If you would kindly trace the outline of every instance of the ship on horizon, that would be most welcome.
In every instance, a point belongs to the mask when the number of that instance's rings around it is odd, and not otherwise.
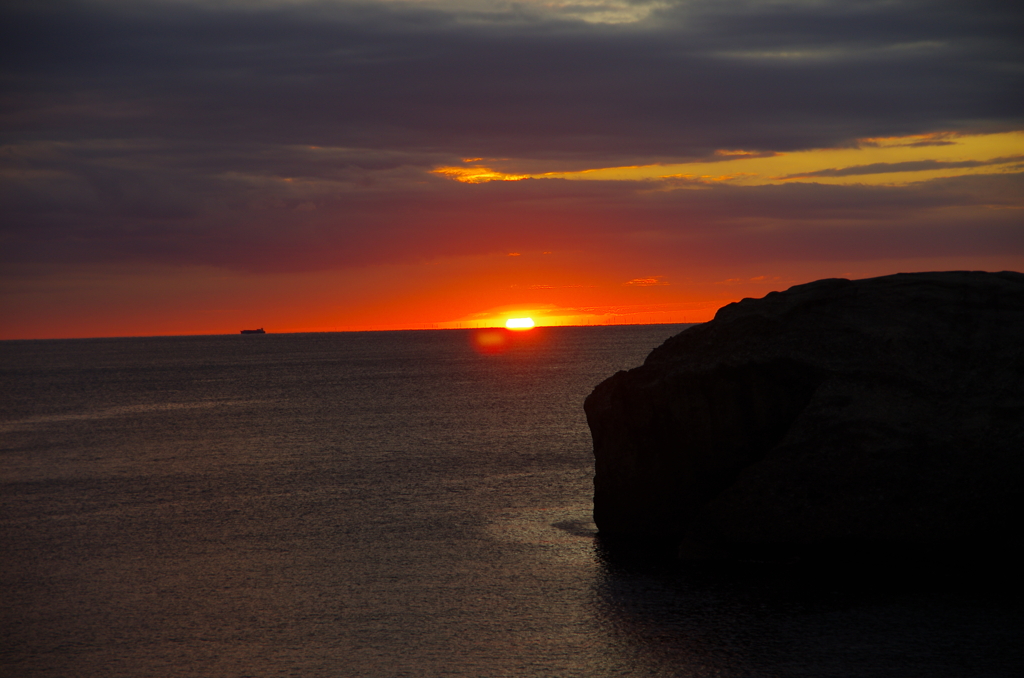
[[[265,331],[262,327],[257,329],[245,329],[241,330],[241,334],[265,334]]]

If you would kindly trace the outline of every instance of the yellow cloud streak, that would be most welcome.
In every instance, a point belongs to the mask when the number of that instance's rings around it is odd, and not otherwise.
[[[914,182],[945,177],[1018,171],[1024,163],[1024,130],[992,134],[960,135],[951,133],[885,138],[861,139],[856,147],[821,149],[765,155],[735,150],[721,150],[717,154],[723,161],[598,168],[572,172],[554,172],[534,174],[507,174],[481,166],[437,168],[434,172],[465,183],[532,178],[556,178],[574,180],[638,181],[668,179],[678,179],[695,183],[723,183],[748,186],[800,182],[835,184],[900,185]]]
[[[432,172],[463,183],[483,183],[493,181],[514,181],[531,178],[531,175],[514,175],[504,173],[481,166],[465,167],[446,166],[434,169]]]

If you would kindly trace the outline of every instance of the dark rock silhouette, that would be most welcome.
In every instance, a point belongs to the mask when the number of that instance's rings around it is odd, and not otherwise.
[[[1024,513],[1024,273],[945,272],[896,275],[864,280],[827,279],[723,307],[712,322],[689,328],[653,351],[641,367],[616,374],[599,385],[584,403],[596,456],[594,516],[602,537],[678,543],[680,555],[688,559],[779,556],[832,550],[962,548],[966,544],[1008,544],[1020,537]]]

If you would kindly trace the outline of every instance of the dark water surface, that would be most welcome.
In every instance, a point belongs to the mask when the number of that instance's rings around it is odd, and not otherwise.
[[[593,460],[581,401],[605,376],[636,365],[680,326],[544,328],[521,334],[505,352],[486,355],[474,350],[469,331],[358,333],[0,342],[0,674],[8,676],[1021,676],[1024,616],[1015,600],[933,580],[879,588],[824,577],[810,585],[801,573],[685,571],[670,563],[623,559],[601,544],[589,519]]]

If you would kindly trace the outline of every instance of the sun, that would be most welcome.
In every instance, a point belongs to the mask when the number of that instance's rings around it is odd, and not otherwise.
[[[506,321],[505,327],[510,330],[528,330],[533,328],[535,324],[532,318],[527,317],[525,318],[511,318]]]

